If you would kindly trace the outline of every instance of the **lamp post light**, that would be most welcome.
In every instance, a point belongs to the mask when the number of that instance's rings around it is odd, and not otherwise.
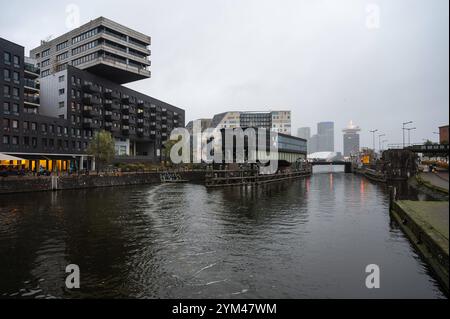
[[[381,137],[383,137],[387,135],[385,134],[380,134],[378,135],[379,143],[379,151],[381,152],[382,149],[381,144]]]
[[[378,130],[379,129],[375,129],[370,131],[373,135],[373,150],[375,153],[375,134]]]
[[[382,147],[384,151],[384,144],[388,142],[387,138],[386,140],[382,140]]]
[[[433,132],[433,134],[438,135],[438,143],[441,141],[439,140],[440,138],[440,133],[438,132]]]
[[[405,125],[412,124],[413,122],[414,121],[409,121],[407,122],[403,122],[402,125],[402,133],[403,149],[405,146],[405,138],[404,133],[405,129]]]
[[[408,146],[410,146],[410,131],[413,130],[418,129],[415,127],[411,128],[406,128],[404,129],[408,131]]]

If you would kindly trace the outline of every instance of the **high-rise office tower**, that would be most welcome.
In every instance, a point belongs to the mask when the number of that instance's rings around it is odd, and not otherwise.
[[[359,135],[360,129],[358,126],[354,125],[352,121],[351,120],[349,124],[346,128],[342,130],[343,132],[343,141],[344,153],[344,157],[348,157],[353,153],[355,153],[359,151],[360,145],[360,140]]]
[[[317,152],[327,151],[330,152],[334,152],[334,122],[321,122],[317,124]]]
[[[298,137],[305,139],[309,141],[311,137],[311,131],[310,127],[302,127],[298,129],[297,134]]]

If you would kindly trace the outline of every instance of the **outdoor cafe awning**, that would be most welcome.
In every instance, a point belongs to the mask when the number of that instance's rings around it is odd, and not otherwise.
[[[0,161],[20,161],[25,159],[20,158],[5,154],[1,153],[0,154]]]

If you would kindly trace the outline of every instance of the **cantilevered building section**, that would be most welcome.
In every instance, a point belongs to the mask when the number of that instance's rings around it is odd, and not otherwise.
[[[152,54],[148,47],[151,43],[150,37],[103,17],[99,17],[51,41],[42,41],[40,46],[30,51],[31,57],[35,59],[41,70],[41,77],[64,70],[70,65],[108,79],[119,84],[123,84],[152,77],[148,67],[152,64],[148,58]]]

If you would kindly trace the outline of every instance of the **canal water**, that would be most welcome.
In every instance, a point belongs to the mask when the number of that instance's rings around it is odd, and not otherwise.
[[[323,168],[321,173],[292,182],[269,185],[257,189],[235,188],[207,190],[204,186],[193,184],[167,184],[0,196],[0,298],[79,298],[83,297],[100,298],[382,298],[445,298],[430,270],[389,215],[387,190],[357,175],[332,172],[330,168]],[[65,289],[65,267],[75,263],[80,267],[81,287],[77,290]],[[365,267],[374,263],[380,267],[380,289],[367,289]]]

